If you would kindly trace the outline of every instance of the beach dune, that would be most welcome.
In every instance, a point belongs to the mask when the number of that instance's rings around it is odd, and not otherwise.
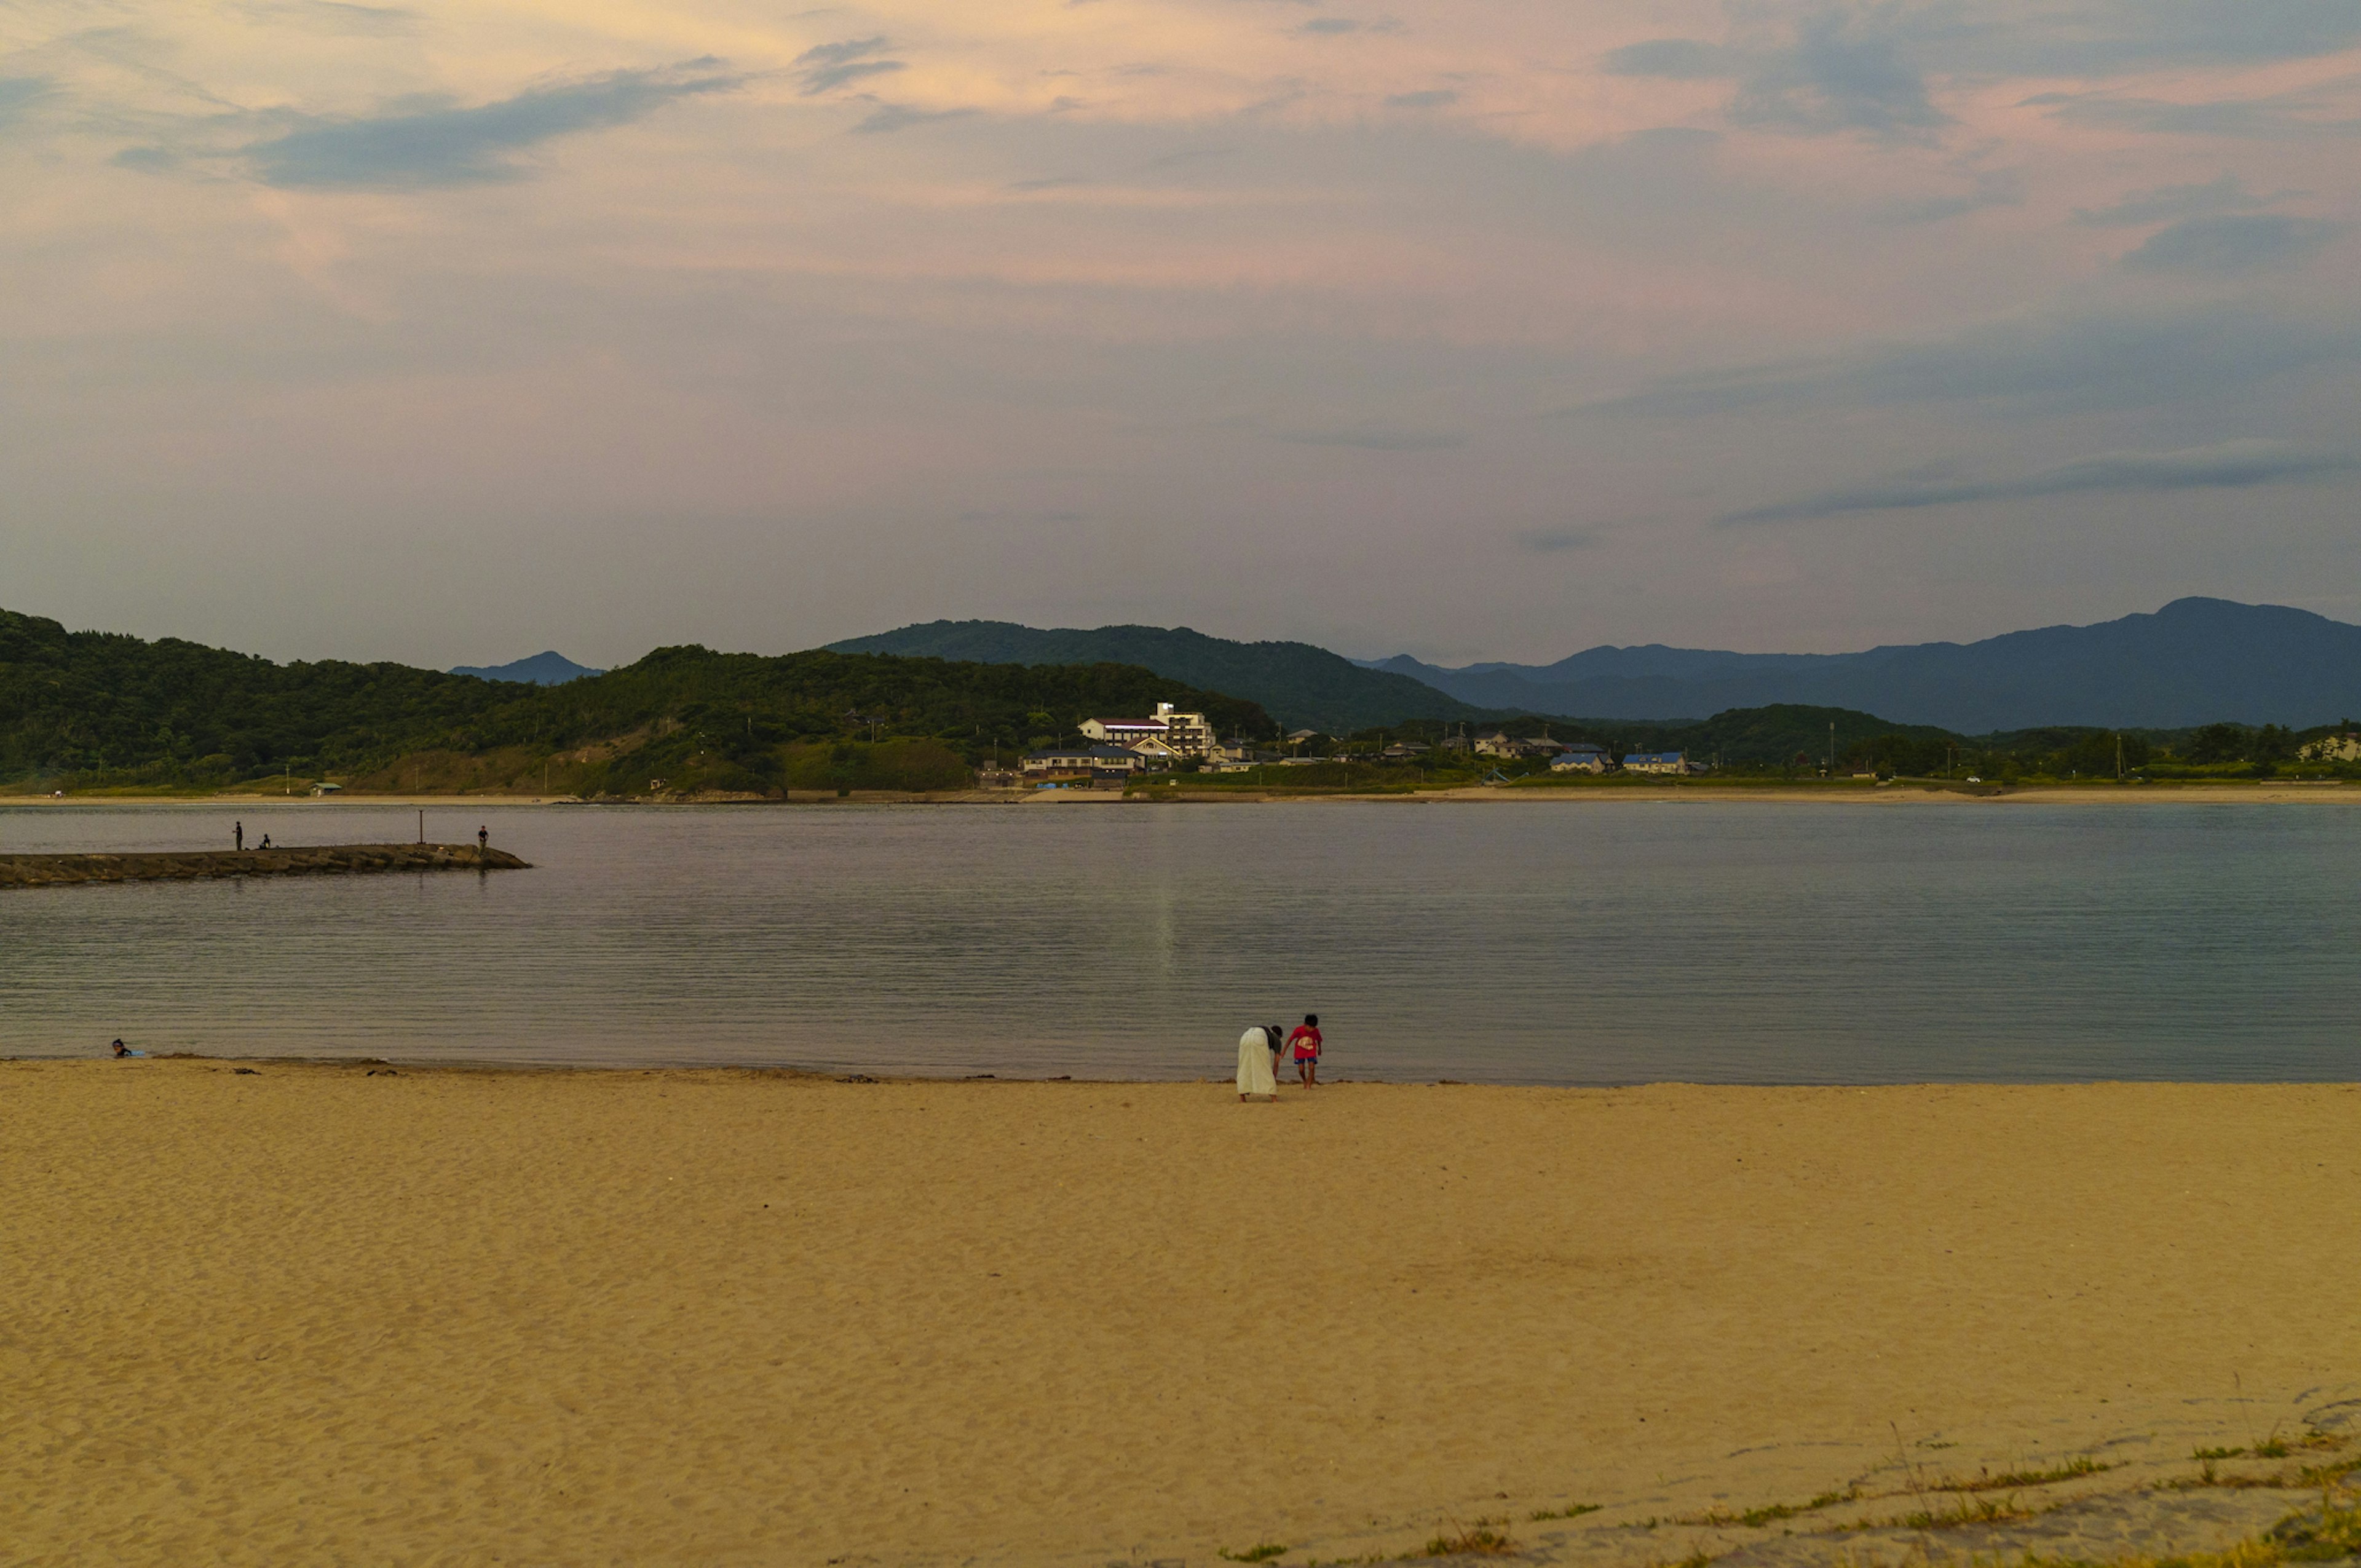
[[[1678,1560],[1692,1536],[1635,1524],[2090,1453],[2137,1474],[2268,1430],[2339,1431],[2361,1364],[2361,1088],[2205,1086],[1530,1089],[1345,1084],[1243,1105],[1230,1084],[840,1082],[778,1073],[484,1071],[177,1060],[0,1065],[0,1536],[11,1562],[1192,1563],[1267,1542],[1327,1556],[1405,1549],[1482,1518],[1532,1549],[1636,1563]],[[1530,1517],[1590,1502],[1585,1534]]]

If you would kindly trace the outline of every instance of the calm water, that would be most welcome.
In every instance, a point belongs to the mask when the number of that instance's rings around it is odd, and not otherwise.
[[[429,809],[429,837],[457,842],[484,822],[535,871],[160,883],[0,892],[0,1055],[91,1054],[118,1033],[151,1050],[624,1064],[720,1063],[1083,1076],[1227,1076],[1243,1026],[1322,1014],[1334,1076],[1568,1083],[1664,1080],[1814,1082],[1955,1079],[2353,1079],[2361,1066],[2361,815],[2330,806],[1895,806],[1542,803],[1534,805]],[[0,850],[227,847],[233,814],[214,807],[0,807]],[[281,843],[409,839],[412,811],[324,803],[236,813]]]

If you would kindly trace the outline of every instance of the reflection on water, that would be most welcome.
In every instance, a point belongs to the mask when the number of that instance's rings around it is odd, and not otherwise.
[[[1320,1012],[1337,1076],[1527,1081],[2353,1078],[2357,818],[2335,806],[1935,806],[1522,802],[930,807],[430,807],[429,837],[457,842],[483,825],[537,870],[0,891],[0,1053],[90,1054],[116,1034],[151,1049],[620,1064],[741,1063],[946,1072],[1226,1077],[1246,1025]],[[244,807],[0,807],[0,850],[227,847],[232,819],[282,844],[412,839],[412,812],[351,803]]]

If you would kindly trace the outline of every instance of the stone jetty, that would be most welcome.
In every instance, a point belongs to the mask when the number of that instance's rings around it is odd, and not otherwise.
[[[505,851],[471,845],[396,843],[274,848],[268,850],[127,853],[0,854],[0,888],[46,886],[89,883],[445,870],[528,870],[528,863]]]

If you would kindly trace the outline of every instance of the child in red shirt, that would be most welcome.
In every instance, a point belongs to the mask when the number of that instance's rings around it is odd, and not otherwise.
[[[1307,1088],[1315,1086],[1317,1061],[1323,1048],[1323,1040],[1316,1014],[1306,1014],[1302,1025],[1294,1030],[1290,1037],[1293,1058],[1302,1085]]]

